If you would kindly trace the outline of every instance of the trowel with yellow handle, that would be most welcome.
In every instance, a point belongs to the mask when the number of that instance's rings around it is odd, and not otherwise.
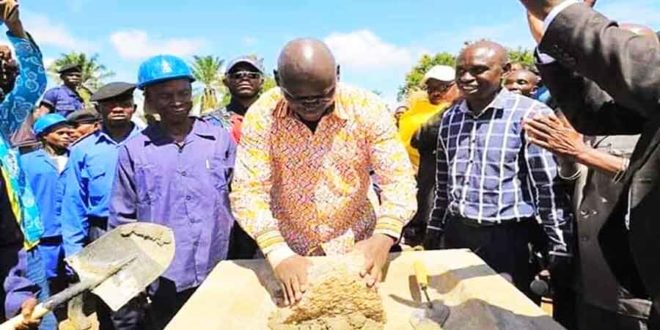
[[[107,233],[87,246],[77,254],[67,259],[67,263],[74,269],[80,278],[80,282],[59,293],[54,295],[36,307],[32,315],[33,318],[40,318],[58,306],[85,292],[90,291],[99,297],[114,311],[119,309],[153,282],[168,268],[174,257],[175,245],[173,232],[169,228],[155,224],[143,222],[137,222],[120,226]],[[24,320],[20,314],[0,325],[0,330],[12,330]]]
[[[427,291],[429,286],[428,271],[426,265],[420,260],[416,260],[413,264],[416,280],[421,292],[423,293],[426,300],[422,307],[414,311],[410,318],[410,322],[414,329],[418,330],[423,329],[427,330],[438,329],[442,329],[442,327],[449,317],[450,313],[450,308],[438,299],[431,301]]]

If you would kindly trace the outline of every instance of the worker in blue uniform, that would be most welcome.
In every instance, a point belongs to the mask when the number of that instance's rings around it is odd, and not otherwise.
[[[61,228],[58,215],[62,197],[62,191],[59,185],[61,174],[68,159],[68,148],[72,140],[72,129],[68,121],[61,114],[47,114],[37,119],[33,126],[34,133],[41,143],[43,148],[21,156],[21,162],[28,181],[33,192],[44,228],[44,232],[39,242],[39,249],[45,268],[45,273],[51,294],[57,293],[65,288],[67,284],[63,261],[64,255],[62,244]]]

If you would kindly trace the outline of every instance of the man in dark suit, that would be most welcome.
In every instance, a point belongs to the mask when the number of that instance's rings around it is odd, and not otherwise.
[[[568,91],[563,99],[558,99],[571,123],[584,134],[595,135],[618,134],[642,134],[632,155],[629,168],[620,178],[624,191],[614,203],[616,205],[600,235],[601,245],[612,269],[620,283],[636,295],[647,294],[654,303],[649,328],[660,329],[660,224],[658,217],[660,211],[660,96],[660,45],[656,41],[619,28],[616,24],[587,6],[571,0],[520,0],[531,14],[544,21],[544,31],[538,50],[553,57],[560,65],[553,68],[565,71],[554,74],[562,75],[568,79],[580,79],[570,73],[576,73],[590,80],[584,82],[581,90]],[[555,84],[555,88],[562,88],[561,84]]]

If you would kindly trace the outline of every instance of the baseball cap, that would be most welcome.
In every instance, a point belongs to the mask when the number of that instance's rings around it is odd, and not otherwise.
[[[225,74],[231,72],[233,68],[239,64],[245,63],[253,67],[259,72],[263,74],[264,72],[263,66],[260,60],[254,56],[247,55],[245,56],[241,56],[232,60],[226,68]]]
[[[434,79],[445,82],[451,82],[455,80],[455,69],[449,66],[445,65],[436,65],[426,72],[422,81],[423,84],[426,84],[429,79]]]

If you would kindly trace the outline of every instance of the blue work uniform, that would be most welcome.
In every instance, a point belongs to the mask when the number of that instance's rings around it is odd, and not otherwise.
[[[59,113],[65,117],[73,112],[84,108],[84,102],[80,95],[75,91],[64,85],[63,85],[47,90],[43,97],[41,103],[49,106],[54,109],[52,113]]]
[[[63,173],[64,187],[60,219],[64,250],[67,257],[77,253],[88,243],[103,234],[107,228],[107,221],[112,187],[116,172],[119,147],[124,144],[116,142],[102,129],[81,140],[71,148],[68,162]],[[140,129],[136,125],[124,142],[139,133]]]
[[[44,229],[44,233],[39,243],[39,249],[41,253],[42,259],[45,265],[46,277],[50,280],[63,274],[63,260],[64,254],[62,244],[61,227],[58,216],[59,212],[58,210],[62,200],[62,185],[58,184],[62,177],[61,173],[56,164],[49,154],[43,148],[21,156],[21,161],[31,188],[34,193],[40,216]]]

